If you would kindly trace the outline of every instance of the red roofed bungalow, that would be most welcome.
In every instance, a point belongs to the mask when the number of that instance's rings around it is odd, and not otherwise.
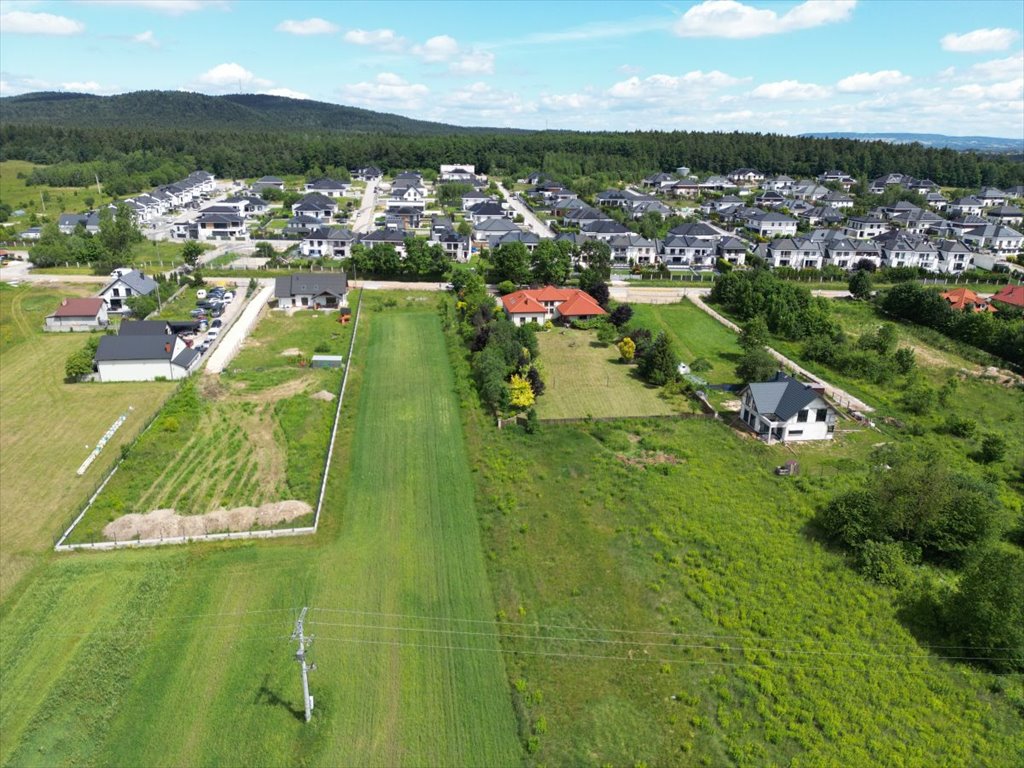
[[[974,291],[965,287],[961,287],[946,292],[942,294],[942,298],[950,304],[951,308],[960,311],[968,310],[972,312],[995,312],[999,311],[985,300],[980,298]]]
[[[90,331],[105,328],[108,324],[108,318],[105,301],[100,298],[64,298],[55,312],[46,318],[44,330],[51,331]]]
[[[548,320],[563,318],[568,320],[581,319],[607,314],[590,295],[578,289],[558,288],[549,285],[539,289],[524,289],[502,297],[502,302],[507,316],[515,325],[522,325],[528,322],[544,323]]]
[[[997,301],[1019,309],[1024,309],[1024,285],[1007,285],[991,297],[991,301]]]

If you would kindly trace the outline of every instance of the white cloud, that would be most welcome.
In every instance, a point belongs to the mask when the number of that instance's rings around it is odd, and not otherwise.
[[[132,6],[165,14],[175,16],[202,10],[206,8],[218,7],[224,9],[230,8],[226,0],[81,0],[77,0],[82,3],[91,5]]]
[[[985,85],[975,84],[966,84],[952,89],[952,95],[969,99],[999,101],[1009,101],[1021,99],[1024,95],[1024,77],[1016,80]]]
[[[686,10],[673,27],[674,34],[683,37],[717,37],[737,39],[750,38],[818,27],[827,24],[849,20],[856,5],[856,0],[808,0],[792,8],[780,16],[775,10],[746,5],[735,0],[707,0]]]
[[[598,107],[599,103],[592,94],[584,93],[570,93],[568,94],[550,94],[542,95],[539,100],[540,106],[547,111],[560,112],[583,110],[590,110]]]
[[[859,93],[880,91],[911,82],[911,78],[897,70],[883,70],[872,73],[862,72],[844,78],[838,82],[837,89],[842,92],[849,93]]]
[[[116,92],[120,88],[108,86],[101,86],[97,81],[73,82],[63,82],[60,84],[62,89],[66,91],[78,93],[84,93],[103,94]]]
[[[624,64],[618,67],[618,71],[631,75],[639,74],[643,69],[642,67],[637,65]]]
[[[273,88],[262,91],[263,94],[302,100],[307,100],[311,98],[308,94],[290,89],[281,87],[282,88]]]
[[[26,92],[26,89],[15,85],[6,80],[0,79],[0,97],[17,95]]]
[[[372,82],[361,82],[342,85],[337,91],[342,97],[354,103],[391,110],[398,109],[413,109],[420,106],[429,93],[429,89],[426,85],[408,82],[395,73],[384,72],[378,74]]]
[[[983,28],[959,35],[952,33],[945,35],[940,41],[943,49],[952,52],[982,52],[1006,50],[1019,36],[1019,32],[1006,28]]]
[[[642,79],[634,76],[614,84],[608,90],[609,95],[617,99],[623,99],[653,101],[688,93],[703,92],[719,88],[728,88],[744,81],[716,70],[708,72],[697,70],[678,76],[655,74]]]
[[[256,77],[253,73],[236,63],[224,63],[214,67],[198,77],[198,82],[207,85],[222,87],[243,86],[250,85],[262,88],[272,85],[271,81]]]
[[[0,32],[4,33],[66,36],[79,34],[85,31],[85,25],[78,21],[62,16],[46,13],[39,13],[20,11],[16,10],[0,15]]]
[[[487,51],[470,51],[456,61],[452,62],[449,69],[453,74],[466,75],[470,75],[493,74],[495,57],[494,54]]]
[[[150,29],[132,36],[132,41],[143,44],[155,49],[160,48],[160,43]]]
[[[997,80],[1011,78],[1024,72],[1024,51],[1007,58],[992,60],[975,64],[971,68],[971,72],[976,76],[988,80]]]
[[[412,46],[412,53],[418,56],[424,61],[429,63],[446,61],[457,55],[460,51],[457,41],[449,35],[440,35],[429,38],[424,44]]]
[[[757,86],[751,93],[752,97],[773,100],[801,100],[822,99],[830,96],[830,89],[820,85],[808,83],[803,83],[793,80],[786,80],[768,83]]]
[[[403,49],[406,40],[390,29],[366,30],[354,29],[344,33],[343,40],[351,44],[376,48],[386,51],[397,51]]]
[[[327,34],[332,34],[337,32],[341,29],[334,23],[321,18],[315,17],[303,20],[285,20],[281,22],[275,27],[276,31],[303,36]]]

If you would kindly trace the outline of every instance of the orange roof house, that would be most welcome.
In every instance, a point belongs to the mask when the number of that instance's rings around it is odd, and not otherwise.
[[[515,325],[522,325],[528,322],[541,323],[563,317],[567,319],[588,318],[606,314],[605,310],[588,294],[578,289],[558,288],[549,285],[539,289],[524,289],[502,297],[502,303],[507,316]]]
[[[974,291],[965,287],[961,287],[946,292],[940,295],[950,304],[952,309],[960,311],[968,310],[974,312],[997,312],[998,310],[986,301],[978,296]]]
[[[1024,309],[1024,285],[1006,285],[998,292],[991,297],[991,301],[998,301],[1019,309]]]

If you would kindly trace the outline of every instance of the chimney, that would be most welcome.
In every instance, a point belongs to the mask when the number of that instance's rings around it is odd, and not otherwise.
[[[165,353],[169,353],[171,352],[171,348],[172,346],[170,342],[168,342],[164,344],[165,349]]]
[[[65,297],[62,301],[62,306],[67,306],[68,302],[68,301]]]

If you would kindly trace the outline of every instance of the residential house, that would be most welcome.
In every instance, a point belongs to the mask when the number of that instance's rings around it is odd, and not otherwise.
[[[607,314],[593,298],[581,290],[566,288],[556,288],[550,285],[540,289],[525,289],[503,296],[501,300],[507,317],[516,325],[523,325],[529,322],[541,324],[547,321],[585,319]]]
[[[1024,310],[1024,285],[1006,285],[991,297],[990,301],[996,304],[997,307],[1004,305],[1009,308],[1020,310]]]
[[[100,382],[175,380],[185,378],[197,368],[200,361],[200,352],[191,348],[178,336],[159,333],[136,335],[129,333],[120,333],[115,336],[102,336],[94,359]]]
[[[796,180],[786,175],[779,175],[766,180],[763,185],[764,190],[779,192],[785,192],[792,188]]]
[[[833,437],[838,413],[825,399],[822,391],[802,383],[780,371],[771,381],[747,384],[739,393],[741,405],[740,420],[766,442],[791,442],[828,439]]]
[[[995,224],[1010,226],[1019,225],[1024,221],[1024,212],[1019,207],[1011,205],[1001,205],[987,209],[984,213],[985,218]]]
[[[510,208],[505,208],[502,204],[495,201],[486,201],[477,204],[468,210],[467,215],[471,222],[475,225],[490,219],[502,219],[500,218],[512,219],[514,214]]]
[[[352,170],[350,175],[354,178],[359,180],[368,182],[381,180],[383,177],[383,171],[375,166],[370,165]]]
[[[873,214],[863,214],[859,215],[853,215],[849,217],[843,229],[843,233],[847,237],[859,239],[871,239],[889,230],[889,224],[881,218]]]
[[[773,268],[788,267],[796,269],[822,269],[824,257],[824,250],[819,242],[806,238],[778,238],[767,244],[766,257]]]
[[[706,238],[683,235],[674,235],[670,233],[660,244],[661,261],[669,270],[686,269],[706,269],[714,266],[717,256],[718,237]]]
[[[1007,194],[995,187],[983,187],[975,197],[981,202],[984,207],[996,207],[1005,205],[1007,201]]]
[[[100,291],[98,295],[105,303],[108,312],[129,312],[126,302],[127,299],[151,294],[157,287],[156,281],[137,270],[118,270],[118,275]]]
[[[725,176],[714,175],[709,177],[704,181],[699,183],[699,187],[703,190],[722,191],[738,189],[738,185]]]
[[[581,227],[581,234],[591,239],[602,240],[606,242],[610,241],[613,237],[623,235],[628,235],[631,231],[625,226],[613,220],[602,220],[589,223]]]
[[[840,185],[847,193],[857,181],[855,179],[844,172],[839,170],[830,170],[818,175],[817,180],[823,184],[834,183]]]
[[[611,251],[613,263],[621,265],[652,265],[656,263],[658,250],[656,242],[645,238],[635,233],[630,233],[614,236],[608,240]]]
[[[681,180],[674,183],[668,191],[676,197],[680,197],[692,199],[696,197],[700,194],[701,190],[700,186],[697,182],[689,180]]]
[[[486,219],[473,226],[473,241],[484,246],[488,245],[492,238],[498,238],[510,232],[522,231],[519,227],[507,218],[495,218],[491,219]]]
[[[344,197],[352,185],[348,182],[327,178],[322,178],[311,181],[307,181],[304,185],[304,191],[307,193],[317,193],[330,198]]]
[[[391,194],[387,201],[386,208],[416,207],[422,209],[425,207],[426,192],[424,188],[415,184],[410,184],[407,186],[393,186]]]
[[[431,234],[431,241],[441,246],[445,253],[451,258],[459,262],[464,262],[469,260],[471,253],[471,244],[469,236],[459,235],[455,230],[448,230]]]
[[[994,253],[1002,255],[1014,255],[1021,251],[1024,246],[1024,235],[1011,227],[993,224],[974,227],[963,234],[963,240],[976,248],[986,248]]]
[[[463,183],[474,183],[477,179],[474,165],[445,165],[440,165],[438,181],[442,183],[450,182]]]
[[[347,279],[345,273],[299,272],[275,278],[274,297],[277,301],[278,308],[335,308],[347,306]]]
[[[368,234],[361,236],[360,243],[367,248],[371,248],[377,246],[389,246],[393,247],[400,258],[404,259],[407,254],[405,243],[405,234],[396,230],[381,229]]]
[[[936,249],[938,253],[938,271],[943,273],[952,274],[962,272],[971,267],[973,263],[974,253],[962,240],[950,239],[943,239],[936,242]]]
[[[740,168],[734,170],[728,174],[728,179],[737,185],[750,187],[757,186],[764,182],[765,178],[764,174],[752,168]]]
[[[309,258],[329,258],[343,259],[351,257],[351,247],[357,240],[357,236],[348,229],[322,227],[309,232],[300,244],[299,249],[302,256]]]
[[[942,298],[946,300],[950,307],[959,311],[969,311],[975,313],[994,313],[998,311],[990,302],[979,297],[977,293],[970,289],[965,287],[960,287],[941,294]]]
[[[338,210],[338,204],[331,198],[318,192],[314,192],[306,195],[290,207],[293,215],[312,218],[328,223]]]
[[[99,216],[97,212],[90,212],[82,214],[60,214],[58,221],[58,227],[61,233],[66,234],[72,234],[78,226],[82,226],[85,230],[91,234],[95,234],[99,232]]]
[[[515,243],[521,243],[526,248],[528,252],[532,253],[541,242],[540,237],[532,232],[524,231],[518,229],[489,238],[488,244],[490,248],[494,249],[504,245]]]
[[[740,239],[733,237],[724,237],[718,241],[717,248],[717,256],[733,266],[741,266],[745,264],[745,258],[747,250],[747,246]]]
[[[644,178],[640,184],[645,187],[658,191],[664,191],[670,188],[677,183],[676,177],[671,174],[665,173],[656,173]]]
[[[283,191],[285,187],[285,181],[275,176],[264,176],[257,180],[252,185],[252,189],[257,192],[266,188],[271,188]]]
[[[969,196],[958,199],[951,204],[950,209],[953,214],[960,215],[969,215],[980,216],[984,207],[982,202],[977,197]]]
[[[791,237],[795,235],[797,230],[797,220],[791,217],[775,211],[764,212],[755,209],[753,213],[748,214],[744,219],[745,226],[763,237]]]
[[[856,246],[847,238],[843,237],[836,239],[832,239],[823,242],[825,253],[825,265],[834,266],[842,269],[851,270],[855,269],[859,260]]]
[[[44,331],[59,332],[88,331],[101,330],[107,327],[109,323],[106,302],[101,298],[64,298],[54,313],[45,318]]]
[[[466,212],[480,203],[489,202],[495,202],[495,198],[479,190],[474,190],[463,195],[461,199],[462,211]]]
[[[299,236],[304,237],[314,231],[324,226],[327,222],[314,216],[298,215],[288,220],[283,231],[286,236]]]
[[[400,208],[387,208],[385,216],[385,227],[389,229],[406,230],[412,231],[419,226],[423,216],[423,209],[412,207],[402,207]]]
[[[848,209],[853,207],[854,201],[852,197],[846,193],[834,191],[830,191],[820,198],[823,205],[838,209]]]

